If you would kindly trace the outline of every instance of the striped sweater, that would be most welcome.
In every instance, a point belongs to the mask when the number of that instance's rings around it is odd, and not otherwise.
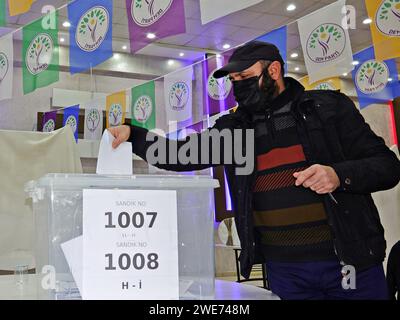
[[[305,157],[302,146],[298,138],[295,120],[292,116],[290,110],[290,102],[269,115],[254,115],[257,157],[257,178],[253,189],[254,195],[253,214],[255,229],[255,237],[266,261],[293,262],[325,260],[335,257],[331,235],[321,196],[309,189],[302,186],[296,187],[293,173],[306,169],[309,165]]]

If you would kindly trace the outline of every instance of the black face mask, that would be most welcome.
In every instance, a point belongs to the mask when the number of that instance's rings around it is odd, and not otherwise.
[[[233,81],[233,90],[235,98],[239,105],[243,107],[247,111],[252,113],[256,113],[264,110],[271,101],[272,101],[275,90],[275,82],[265,69],[262,74],[259,76],[252,77],[244,80],[238,81]],[[260,89],[259,80],[263,75],[263,79],[261,88]]]

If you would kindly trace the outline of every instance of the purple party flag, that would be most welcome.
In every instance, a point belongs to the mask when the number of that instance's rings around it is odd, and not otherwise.
[[[44,113],[43,117],[42,128],[42,132],[50,132],[54,131],[56,127],[56,123],[57,111],[50,111],[52,112],[48,112]]]
[[[147,45],[155,40],[186,32],[185,21],[185,16],[183,0],[126,0],[126,4],[130,37],[131,52],[134,53],[145,47]],[[153,34],[155,37],[148,37],[148,34]]]
[[[217,114],[223,111],[227,110],[236,106],[236,102],[234,96],[233,97],[232,83],[227,76],[219,79],[214,78],[213,74],[216,70],[220,68],[228,62],[230,54],[227,53],[220,56],[215,56],[208,59],[203,62],[203,76],[205,77],[203,80],[204,84],[204,90],[205,102],[203,109],[204,114],[208,115],[212,115]]]

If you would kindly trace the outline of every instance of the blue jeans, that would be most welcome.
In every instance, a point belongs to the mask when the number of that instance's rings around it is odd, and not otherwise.
[[[288,263],[274,262],[266,262],[268,280],[271,290],[283,300],[384,300],[388,299],[388,291],[383,266],[379,265],[356,273],[356,281],[355,285],[356,289],[351,289],[345,290],[342,286],[342,267],[338,261],[321,261],[317,262]]]

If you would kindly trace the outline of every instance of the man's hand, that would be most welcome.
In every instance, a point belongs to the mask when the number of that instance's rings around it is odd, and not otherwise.
[[[118,147],[121,143],[125,142],[129,139],[130,135],[130,127],[126,125],[121,125],[123,126],[112,127],[108,128],[108,131],[115,137],[115,141],[114,139],[112,146],[114,149]]]
[[[332,192],[337,189],[340,185],[340,181],[335,171],[332,167],[320,165],[316,164],[318,165],[313,165],[307,169],[303,171],[294,173],[293,175],[296,179],[295,186],[300,186],[301,185],[306,188],[309,188],[319,194],[326,194]]]

